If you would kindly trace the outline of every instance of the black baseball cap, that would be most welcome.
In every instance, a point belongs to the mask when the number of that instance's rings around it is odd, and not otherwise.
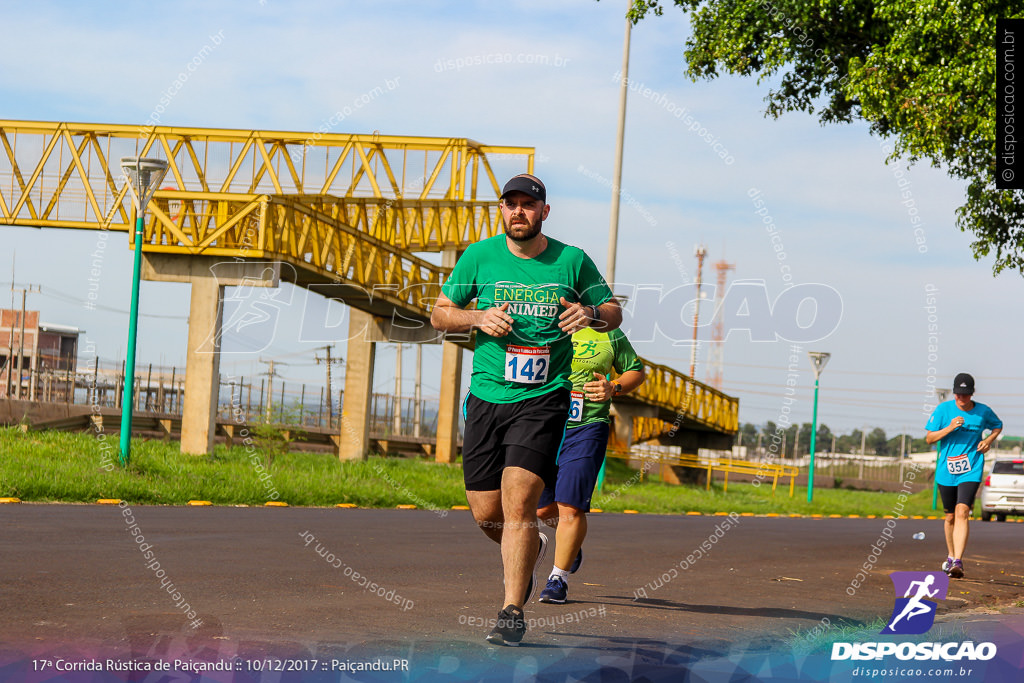
[[[972,395],[975,391],[975,384],[974,379],[970,374],[964,373],[960,373],[955,376],[953,387],[953,393],[963,395]]]
[[[522,192],[534,198],[546,203],[546,190],[544,185],[537,177],[527,174],[521,174],[510,179],[504,186],[502,191],[501,198],[512,192]]]

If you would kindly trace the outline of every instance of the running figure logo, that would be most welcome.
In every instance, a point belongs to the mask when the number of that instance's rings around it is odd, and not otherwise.
[[[946,599],[949,581],[949,577],[943,572],[893,572],[890,576],[894,584],[897,596],[903,594],[902,598],[896,598],[892,616],[888,624],[880,633],[885,634],[923,634],[933,626],[937,603],[925,598]]]

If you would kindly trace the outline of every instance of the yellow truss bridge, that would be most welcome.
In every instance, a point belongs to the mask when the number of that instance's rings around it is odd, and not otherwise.
[[[534,149],[526,147],[484,145],[471,139],[243,130],[0,120],[0,225],[126,231],[134,249],[134,210],[118,165],[124,156],[155,156],[168,160],[166,179],[148,206],[142,244],[143,254],[287,263],[279,276],[376,316],[425,320],[454,259],[468,244],[498,234],[503,228],[498,203],[500,183],[491,162],[510,168],[507,174],[533,170]],[[738,428],[738,401],[665,366],[647,363],[648,381],[629,401],[650,408],[633,422],[638,437],[647,439],[692,429],[732,436]],[[415,252],[443,252],[445,266],[419,256]]]

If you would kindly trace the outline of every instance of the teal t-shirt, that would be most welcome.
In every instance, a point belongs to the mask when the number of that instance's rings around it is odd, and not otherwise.
[[[613,369],[620,374],[630,370],[643,370],[643,365],[624,333],[617,329],[609,332],[599,332],[591,328],[587,328],[576,333],[572,337],[573,353],[571,379],[573,386],[573,395],[567,428],[574,428],[597,422],[609,422],[610,401],[589,401],[582,394],[584,385],[595,379],[594,373],[606,375]]]
[[[959,416],[964,418],[964,424],[941,439],[935,481],[939,485],[956,486],[963,482],[981,481],[984,464],[984,455],[976,450],[986,430],[994,430],[1002,427],[1003,423],[987,405],[976,402],[970,411],[963,411],[956,404],[955,400],[947,400],[936,407],[926,425],[926,431],[938,431],[948,426],[952,419]]]
[[[513,319],[513,330],[505,337],[493,337],[478,331],[476,335],[470,391],[480,399],[494,403],[509,403],[539,396],[560,388],[569,388],[572,353],[570,338],[558,328],[559,315],[566,309],[559,303],[560,298],[586,305],[600,305],[612,299],[612,292],[592,261],[582,250],[548,237],[546,249],[535,258],[524,259],[510,253],[503,234],[470,245],[457,262],[441,291],[456,305],[463,308],[476,298],[478,310],[509,303],[508,313]]]

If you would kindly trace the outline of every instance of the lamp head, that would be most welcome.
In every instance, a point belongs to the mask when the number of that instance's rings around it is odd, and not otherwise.
[[[826,352],[808,352],[808,356],[810,357],[816,379],[818,378],[830,358],[831,354]]]
[[[137,213],[141,215],[165,176],[168,166],[167,162],[158,158],[126,157],[121,159],[121,165],[125,178],[127,179]]]

